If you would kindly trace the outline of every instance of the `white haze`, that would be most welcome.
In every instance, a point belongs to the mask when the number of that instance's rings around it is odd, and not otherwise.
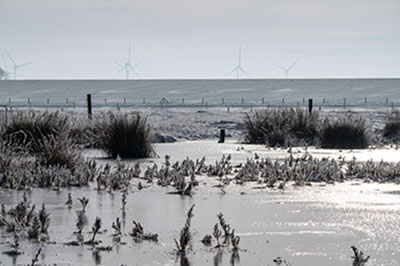
[[[291,77],[303,78],[318,77],[399,77],[400,61],[400,1],[396,0],[328,0],[324,1],[310,0],[201,0],[113,0],[73,0],[69,1],[51,0],[0,0],[0,51],[8,50],[17,63],[34,62],[29,66],[18,70],[19,79],[113,79],[124,78],[124,74],[113,61],[123,63],[127,60],[128,40],[132,41],[133,62],[144,61],[136,70],[144,78],[222,78],[237,65],[238,45],[242,45],[243,53],[242,66],[252,77],[267,78],[278,78],[283,76],[283,72],[274,66],[273,62],[287,66],[301,56],[300,62],[290,71]],[[5,68],[1,58],[0,67]],[[9,71],[11,66],[7,58]]]

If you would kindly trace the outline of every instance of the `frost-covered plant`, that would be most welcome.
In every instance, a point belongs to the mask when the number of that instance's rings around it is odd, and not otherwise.
[[[130,234],[135,240],[139,241],[144,240],[148,240],[157,242],[158,240],[158,234],[149,233],[145,233],[143,227],[140,223],[133,220],[133,222],[132,220],[134,226],[131,233]]]
[[[341,118],[334,120],[326,119],[323,123],[322,127],[320,131],[320,143],[322,148],[345,149],[361,149],[368,148],[370,141],[367,128],[367,123],[365,119],[361,117],[356,117],[348,115]]]
[[[57,112],[20,112],[12,113],[9,121],[3,125],[4,129],[2,135],[2,139],[10,143],[14,143],[32,152],[36,152],[40,150],[40,143],[44,140],[48,139],[52,137],[58,140],[61,133],[68,132],[69,130],[69,125],[67,117],[61,115]]]
[[[92,227],[92,233],[91,231],[92,237],[90,241],[90,243],[96,243],[95,240],[95,238],[97,234],[101,228],[102,224],[101,218],[97,217],[96,217],[95,221]]]
[[[39,219],[41,227],[41,233],[47,234],[48,233],[48,229],[50,224],[50,215],[46,210],[44,202],[42,205],[42,209],[39,212]]]
[[[77,198],[81,204],[82,206],[82,212],[84,213],[86,209],[87,204],[89,203],[89,199],[85,197],[81,197],[83,198]]]
[[[152,139],[149,126],[146,119],[138,113],[132,115],[126,114],[122,115],[118,114],[109,113],[108,117],[104,118],[104,121],[99,123],[98,127],[101,134],[101,146],[108,155],[114,158],[118,156],[122,158],[147,158],[153,156],[154,152],[152,145]]]
[[[352,257],[353,261],[353,266],[364,266],[368,261],[370,257],[371,256],[367,256],[365,259],[363,252],[358,250],[355,246],[352,246],[351,249],[353,250],[354,256]]]
[[[391,111],[386,114],[384,127],[382,131],[382,134],[385,139],[385,140],[396,143],[400,142],[400,111],[398,110],[393,110]]]
[[[177,253],[179,255],[185,255],[189,244],[192,238],[192,235],[190,231],[191,220],[193,216],[194,216],[193,211],[195,205],[192,205],[187,214],[185,224],[183,228],[180,233],[180,237],[178,242],[175,238],[174,240],[176,245]]]

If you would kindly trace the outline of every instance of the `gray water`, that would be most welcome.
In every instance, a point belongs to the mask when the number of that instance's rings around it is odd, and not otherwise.
[[[86,94],[91,93],[95,104],[114,103],[136,104],[143,103],[144,97],[146,103],[159,103],[163,97],[171,104],[181,104],[184,97],[184,104],[222,104],[222,97],[225,105],[234,103],[251,102],[261,104],[264,97],[264,104],[303,104],[303,99],[313,98],[316,104],[330,104],[343,105],[345,100],[347,105],[355,104],[363,105],[400,103],[400,79],[241,79],[237,80],[231,79],[203,79],[199,80],[34,80],[0,81],[0,104],[17,103],[27,103],[27,97],[33,103],[47,104],[47,97],[51,103],[66,103],[85,104]]]

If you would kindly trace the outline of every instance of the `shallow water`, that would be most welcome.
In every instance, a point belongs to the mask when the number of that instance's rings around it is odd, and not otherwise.
[[[50,240],[56,243],[44,245],[39,263],[67,265],[186,265],[176,258],[173,238],[178,238],[185,221],[185,216],[192,204],[196,204],[192,221],[192,247],[187,257],[191,265],[274,265],[273,259],[279,256],[295,266],[308,266],[319,265],[332,266],[351,265],[352,244],[372,257],[368,265],[396,266],[400,264],[400,197],[400,186],[393,184],[370,184],[355,182],[348,182],[331,185],[314,182],[312,187],[295,187],[288,185],[283,191],[275,189],[254,189],[258,185],[250,182],[242,186],[232,184],[225,188],[226,195],[220,189],[212,186],[218,182],[213,178],[202,177],[192,197],[166,194],[173,189],[154,185],[139,191],[134,183],[128,197],[126,212],[121,211],[121,193],[98,192],[93,187],[65,189],[61,192],[35,188],[27,197],[39,207],[41,203],[46,203],[47,210],[51,213]],[[256,152],[260,155],[281,158],[288,155],[286,150],[269,150],[260,146],[231,143],[219,145],[212,141],[182,142],[172,144],[156,144],[156,150],[161,158],[152,160],[161,163],[165,154],[171,154],[171,162],[189,157],[195,159],[206,155],[210,164],[220,158],[222,154],[232,153],[232,163],[241,162]],[[86,213],[89,223],[84,229],[86,240],[96,216],[102,217],[104,232],[97,237],[104,245],[113,245],[113,251],[94,253],[89,246],[69,247],[62,244],[74,239],[76,212],[82,208],[76,198],[84,196],[90,198]],[[226,220],[241,238],[239,258],[232,259],[232,252],[228,249],[219,252],[215,249],[204,246],[200,241],[206,234],[211,234],[219,212],[223,213]],[[18,265],[30,263],[40,245],[22,239],[22,255],[15,259],[0,253],[0,262],[4,265]],[[141,223],[146,231],[159,234],[159,243],[147,242],[137,243],[128,234],[132,229],[132,219]],[[22,200],[23,192],[0,190],[0,202],[9,207]],[[119,216],[123,222],[123,245],[113,243],[111,224]],[[379,156],[390,152],[392,157],[399,153],[394,149],[379,150],[351,151],[366,158],[372,153],[377,154],[374,158],[380,161]],[[325,153],[334,157],[344,153],[350,156],[350,151],[331,151],[310,149],[311,154]],[[6,242],[9,236],[0,228],[0,251],[9,250]],[[73,196],[75,205],[69,210],[64,204],[70,191]],[[101,157],[100,152],[92,151],[86,155]],[[111,160],[97,158],[101,164]]]
[[[132,191],[128,196],[128,202],[125,214],[121,210],[120,193],[98,192],[92,189],[73,189],[60,192],[37,189],[28,194],[30,201],[37,204],[44,202],[51,215],[50,238],[56,244],[45,244],[40,261],[48,264],[67,265],[180,265],[176,261],[173,238],[178,238],[180,230],[183,226],[186,213],[192,204],[196,204],[192,221],[192,228],[194,235],[192,250],[187,257],[192,265],[209,265],[213,263],[218,250],[205,247],[200,241],[205,234],[211,234],[213,226],[217,221],[216,213],[223,212],[226,219],[241,238],[240,247],[245,250],[239,251],[240,261],[236,265],[273,265],[272,260],[279,255],[294,265],[350,265],[351,246],[355,245],[371,257],[371,265],[400,265],[400,244],[398,240],[400,236],[400,196],[392,191],[400,190],[399,185],[345,183],[336,185],[305,187],[299,188],[289,187],[284,192],[275,190],[256,190],[240,186],[232,185],[226,189],[227,194],[222,194],[220,190],[209,185],[201,184],[192,198],[165,194],[168,189],[155,186],[139,191]],[[63,206],[68,194],[71,190],[74,198],[81,196],[89,197],[90,201],[86,213],[90,224],[85,229],[85,234],[88,239],[91,224],[97,215],[103,219],[103,228],[109,230],[98,237],[106,245],[113,245],[111,234],[111,224],[117,216],[123,219],[123,232],[128,233],[132,228],[132,219],[140,222],[147,231],[159,233],[159,243],[145,242],[137,243],[129,236],[124,236],[123,240],[127,245],[115,245],[112,252],[102,252],[96,257],[89,247],[67,247],[62,243],[76,239],[72,233],[75,229],[76,217],[75,212],[81,208],[75,199],[73,208],[69,209]],[[14,260],[6,255],[0,255],[0,260],[5,265],[11,265],[29,263],[39,246],[22,240],[24,254]],[[23,191],[1,191],[0,200],[8,207],[22,199]],[[231,252],[224,249],[221,265],[230,265]],[[0,241],[4,243],[6,236],[3,232]],[[1,251],[7,249],[5,245],[1,245]]]

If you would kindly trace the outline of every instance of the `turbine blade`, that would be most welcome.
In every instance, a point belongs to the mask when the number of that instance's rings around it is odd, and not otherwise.
[[[31,62],[27,63],[18,65],[16,65],[16,68],[20,68],[25,66],[30,65],[33,63]]]
[[[273,65],[283,70],[284,71],[286,71],[289,70],[275,63],[273,63]]]
[[[141,61],[137,63],[132,67],[135,68],[143,62],[144,61]]]
[[[3,52],[2,54],[2,58],[5,68],[6,72],[10,71],[8,69],[7,63],[5,59]]]
[[[233,70],[226,74],[226,76],[228,76],[239,69],[237,68],[239,67],[235,67]]]
[[[122,68],[124,68],[124,66],[116,61],[113,62]]]
[[[248,76],[246,77],[250,77],[250,76],[244,69],[240,67],[239,70],[245,74],[246,75]]]
[[[128,61],[127,61],[130,65],[131,55],[131,41],[129,41],[129,46]]]
[[[9,53],[8,53],[6,49],[5,52],[14,65],[16,65],[15,61],[13,59]]]
[[[297,59],[290,67],[289,66],[287,70],[289,71],[296,63],[297,65],[297,63],[300,59],[301,58],[297,58]]]
[[[136,69],[131,69],[135,74],[139,79],[140,77],[140,75],[134,70]]]

